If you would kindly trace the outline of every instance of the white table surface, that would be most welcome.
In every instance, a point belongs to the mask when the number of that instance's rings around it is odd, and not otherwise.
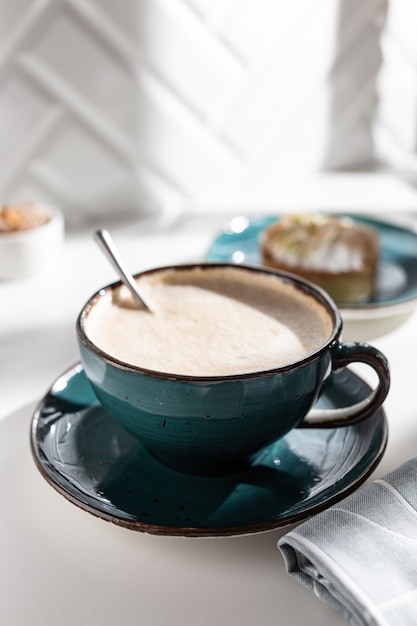
[[[241,626],[303,625],[338,626],[346,621],[287,575],[276,542],[288,528],[256,535],[230,538],[179,538],[154,536],[119,528],[79,510],[48,486],[35,468],[29,449],[29,425],[34,407],[57,376],[79,359],[74,329],[76,316],[84,302],[93,291],[116,278],[113,270],[92,240],[95,224],[67,231],[63,262],[42,278],[0,284],[0,623],[6,626],[49,626],[56,625],[109,626],[113,624],[153,626],[198,626],[218,624]],[[389,424],[389,441],[386,452],[373,477],[379,476],[417,453],[417,409],[415,402],[417,339],[417,314],[413,314],[401,327],[370,342],[385,353],[391,364],[392,384],[385,408]],[[237,213],[234,207],[228,210],[182,217],[168,228],[155,231],[136,222],[108,226],[132,270],[185,261],[201,260],[224,220]],[[355,210],[362,209],[382,217],[379,206],[390,207],[380,185],[372,185],[363,198],[363,181]],[[417,210],[417,194],[407,187],[402,195],[400,185],[391,203],[390,219]],[[344,184],[341,180],[335,196],[342,197]],[[356,197],[351,179],[348,186],[351,197]]]

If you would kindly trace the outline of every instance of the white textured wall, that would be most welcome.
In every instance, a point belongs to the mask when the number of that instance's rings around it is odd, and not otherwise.
[[[0,0],[0,198],[35,197],[55,202],[71,216],[135,208],[139,212],[174,210],[185,206],[229,199],[248,190],[256,198],[256,190],[277,189],[284,176],[326,169],[372,167],[375,159],[373,126],[377,104],[376,80],[381,63],[380,34],[385,22],[387,0],[169,0]],[[387,148],[387,140],[379,135],[380,146]]]
[[[417,2],[413,0],[390,0],[386,26],[383,32],[382,41],[382,49],[384,61],[379,78],[380,103],[375,124],[375,138],[376,150],[381,159],[406,179],[417,185]]]

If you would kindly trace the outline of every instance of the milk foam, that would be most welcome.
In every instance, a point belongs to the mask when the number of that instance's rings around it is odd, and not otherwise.
[[[298,361],[322,346],[331,334],[332,322],[326,310],[311,297],[282,282],[276,277],[233,268],[197,268],[180,271],[168,270],[142,277],[140,281],[141,287],[153,303],[154,313],[128,307],[130,298],[125,287],[100,299],[87,316],[85,330],[89,339],[110,356],[132,365],[167,373],[200,376],[227,375],[260,371],[276,368]]]

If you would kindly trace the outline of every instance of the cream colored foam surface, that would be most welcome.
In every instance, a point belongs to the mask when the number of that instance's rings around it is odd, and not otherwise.
[[[301,359],[318,349],[330,337],[332,326],[331,320],[326,310],[313,299],[276,278],[243,270],[212,268],[208,270],[167,271],[142,278],[141,285],[153,304],[153,314],[129,307],[130,297],[124,287],[114,294],[101,299],[91,310],[86,321],[86,334],[101,350],[128,364],[169,373],[201,376],[224,375],[254,372],[283,366]]]

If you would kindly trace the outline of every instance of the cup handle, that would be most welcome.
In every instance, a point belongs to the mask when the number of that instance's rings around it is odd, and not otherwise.
[[[324,428],[353,425],[367,418],[380,408],[388,393],[390,385],[390,375],[388,362],[385,356],[377,349],[367,344],[351,342],[352,343],[339,343],[332,349],[332,371],[337,371],[354,362],[361,362],[367,364],[375,370],[378,376],[378,384],[366,398],[348,407],[329,409],[323,409],[313,408],[299,425],[298,428]]]

